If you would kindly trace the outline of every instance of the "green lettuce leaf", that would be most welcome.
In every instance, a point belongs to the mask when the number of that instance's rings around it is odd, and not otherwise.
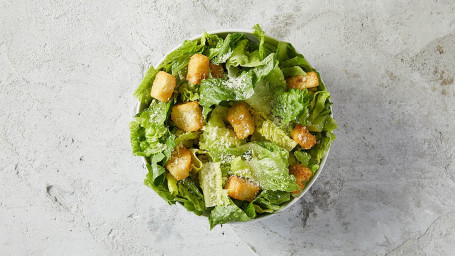
[[[179,195],[183,197],[183,198],[187,200],[178,200],[182,202],[184,206],[188,211],[192,211],[198,215],[202,215],[205,209],[204,199],[204,195],[201,193],[199,189],[190,178],[187,178],[177,183],[179,184],[178,185]]]
[[[290,138],[288,134],[277,126],[270,120],[266,120],[258,130],[259,133],[266,139],[289,151],[290,151],[297,146],[297,142]]]
[[[298,66],[293,66],[295,67],[282,68],[282,71],[285,77],[296,76],[301,75],[305,75],[306,73],[302,68]]]
[[[148,170],[148,172],[144,181],[145,185],[151,188],[161,197],[169,204],[175,204],[176,200],[176,197],[162,184],[156,185],[154,181],[153,176],[154,176],[152,167],[148,164],[146,164],[146,166]]]
[[[162,69],[178,78],[179,77],[179,72],[186,74],[186,69],[189,62],[191,56],[197,53],[201,53],[204,49],[204,46],[199,44],[198,40],[194,40],[190,41],[189,40],[185,40],[180,48],[177,49],[167,55],[163,62],[159,65],[158,69]]]
[[[309,115],[307,119],[307,126],[308,130],[315,132],[332,131],[337,128],[336,122],[331,116],[331,110],[330,108],[331,104],[329,100],[330,98],[330,93],[326,91],[319,91],[314,94],[314,97],[309,106]]]
[[[201,133],[201,131],[197,131],[193,132],[179,133],[178,136],[176,132],[177,137],[175,139],[175,145],[178,146],[182,145],[187,148],[191,148],[193,145],[194,140],[197,140],[199,137]]]
[[[189,83],[186,81],[184,81],[177,89],[180,102],[196,101],[199,100],[200,96],[199,95],[199,86],[197,85],[193,85]]]
[[[273,96],[272,92],[268,83],[263,80],[261,80],[254,88],[254,94],[249,98],[245,100],[245,102],[264,117],[268,117],[271,115],[272,111],[272,106],[270,103],[272,102]],[[255,122],[257,121],[255,116]]]
[[[254,32],[253,32],[256,37],[258,38],[259,44],[259,57],[261,61],[272,53],[276,51],[276,46],[271,43],[267,42],[266,38],[265,33],[262,29],[257,23],[253,28]]]
[[[210,225],[210,229],[213,229],[216,225],[230,222],[237,221],[243,222],[248,221],[251,219],[246,213],[230,200],[230,203],[227,205],[222,205],[217,206],[210,212],[209,221]]]
[[[249,52],[246,48],[249,41],[248,39],[243,39],[237,43],[231,55],[227,61],[225,66],[231,66],[238,67],[236,66],[249,67],[254,67],[258,66],[262,64],[261,60],[259,59],[259,55],[258,51]]]
[[[335,135],[331,132],[324,132],[325,136],[321,138],[318,138],[318,142],[314,147],[309,150],[309,152],[311,156],[311,160],[310,164],[319,164],[321,159],[326,155],[330,147],[331,143],[331,142],[335,140]],[[316,137],[320,137],[322,136],[318,136]]]
[[[284,163],[281,161],[277,161],[272,158],[265,158],[260,160],[256,158],[252,158],[251,160],[244,160],[240,157],[236,157],[231,163],[231,172],[235,175],[242,177],[248,178],[258,183],[262,189],[286,191],[289,192],[299,190],[299,186],[296,184],[296,180],[294,176],[289,174],[288,163]]]
[[[281,41],[279,43],[278,41],[276,53],[278,61],[282,62],[295,57],[298,56],[298,55],[294,47],[290,43]]]
[[[302,116],[309,105],[312,98],[312,94],[311,96],[306,89],[302,90],[296,89],[289,89],[288,91],[280,90],[276,90],[274,100],[273,111],[275,115],[282,119],[284,125],[297,119],[298,116],[300,121],[304,121],[306,116]]]
[[[165,160],[169,159],[171,153],[175,146],[175,142],[174,141],[175,137],[164,124],[167,117],[170,106],[170,102],[166,103],[154,100],[150,105],[149,108],[137,114],[135,120],[130,122],[130,129],[131,143],[133,150],[133,155],[140,156],[150,157],[151,155],[163,152],[165,156]]]
[[[229,204],[229,198],[227,192],[223,187],[222,173],[220,166],[220,162],[213,163],[209,162],[203,165],[199,173],[199,179],[201,188],[204,194],[205,204],[206,207],[210,207],[220,205],[225,205]]]
[[[283,204],[290,201],[291,197],[289,192],[279,191],[264,190],[254,199],[255,200],[249,204],[254,204],[260,206],[260,211],[265,212],[267,211],[262,209],[269,209],[275,211],[279,210],[281,209]],[[260,213],[262,212],[257,212]]]
[[[212,62],[216,64],[226,63],[226,62],[232,54],[235,48],[237,42],[245,38],[244,34],[238,33],[231,33],[233,34],[228,34],[224,40],[220,45],[217,45],[216,52],[218,52],[211,57],[213,57]]]
[[[299,54],[298,56],[292,58],[285,61],[280,62],[280,67],[285,68],[289,67],[298,66],[302,68],[306,72],[313,71],[314,69],[307,61],[303,56]]]
[[[311,155],[309,153],[301,151],[295,151],[294,154],[297,160],[303,165],[308,167],[311,159]]]
[[[142,81],[138,87],[135,91],[133,95],[137,99],[143,104],[148,105],[152,99],[150,95],[152,84],[159,70],[153,68],[155,67],[151,66],[145,75]]]
[[[254,93],[253,82],[253,72],[249,71],[235,78],[230,78],[226,80],[222,79],[212,78],[202,80],[200,86],[200,99],[199,103],[203,106],[204,110],[203,114],[208,114],[211,106],[216,105],[223,101],[232,100],[244,100],[251,97]]]
[[[203,53],[205,55],[210,59],[214,58],[219,52],[223,44],[224,40],[216,35],[212,34],[209,34],[205,32],[204,33],[201,39],[201,45],[205,45],[207,47],[206,48]]]

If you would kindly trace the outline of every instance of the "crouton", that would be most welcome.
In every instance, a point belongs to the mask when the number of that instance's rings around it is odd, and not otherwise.
[[[187,78],[186,79],[193,84],[195,84],[199,85],[202,79],[203,79],[207,78],[209,70],[209,58],[201,54],[196,54],[192,56],[191,57],[188,66]]]
[[[202,114],[202,110],[199,105],[200,104],[196,101],[190,102],[178,104],[173,107],[171,113],[171,118],[178,128],[186,132],[191,132],[199,130],[203,127],[204,123]]]
[[[235,176],[231,176],[229,179],[225,188],[227,191],[229,196],[236,199],[241,200],[249,201],[251,202],[256,196],[260,189],[260,187],[254,183],[245,179]]]
[[[318,77],[316,73],[312,71],[305,74],[306,75],[301,75],[290,77],[286,79],[287,86],[289,89],[293,88],[302,90],[305,88],[313,88],[318,86],[319,82]]]
[[[298,164],[298,163],[289,167],[289,173],[294,176],[296,177],[296,183],[299,185],[300,189],[301,190],[295,191],[293,192],[295,193],[299,193],[305,186],[305,182],[309,181],[313,173],[312,172],[309,168],[301,164]]]
[[[236,134],[237,138],[243,139],[254,133],[255,126],[254,124],[254,120],[248,109],[247,104],[243,103],[234,104],[228,111],[227,120],[229,121],[233,128]]]
[[[306,127],[299,124],[298,123],[290,133],[291,137],[303,148],[305,149],[309,149],[313,147],[316,143],[316,137],[310,133]]]
[[[223,69],[222,65],[219,65],[211,63],[210,64],[211,75],[215,78],[219,78],[223,77],[224,73],[224,69]]]
[[[156,75],[156,76],[153,82],[152,87],[150,94],[152,97],[157,99],[163,102],[168,102],[172,95],[176,86],[176,79],[174,76],[163,71],[159,71]]]
[[[165,163],[165,167],[176,180],[182,180],[188,177],[189,176],[189,172],[191,168],[191,152],[187,149],[184,147],[179,147],[174,150],[171,155],[170,159]]]

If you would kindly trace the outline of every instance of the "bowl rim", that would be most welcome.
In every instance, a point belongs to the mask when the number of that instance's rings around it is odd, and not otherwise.
[[[235,221],[226,223],[224,224],[243,224],[252,223],[265,220],[273,216],[275,216],[283,212],[299,201],[309,190],[313,185],[320,175],[322,171],[327,159],[332,145],[330,145],[325,156],[321,160],[320,165],[318,169],[314,174],[311,180],[298,196],[293,198],[280,209],[270,214],[265,215],[252,219],[248,221],[244,222]],[[254,34],[250,30],[242,29],[230,28],[231,29],[226,29],[212,30],[205,33],[212,34],[221,34],[238,33],[242,33],[246,36],[251,39],[257,40]],[[167,52],[157,63],[154,67],[158,67],[164,60],[168,54],[176,50],[182,46],[183,42],[178,45]],[[266,34],[266,39],[273,42],[279,42],[280,40],[276,38]],[[138,101],[136,110],[136,114],[142,110],[142,103]],[[204,34],[199,34],[186,40],[193,40],[200,39]],[[186,210],[183,205],[178,202],[175,204]],[[201,217],[208,220],[208,216],[200,215],[201,216],[196,215],[197,217]],[[141,157],[145,165],[147,162],[146,157]],[[333,118],[332,106],[330,106],[331,111],[331,115]]]

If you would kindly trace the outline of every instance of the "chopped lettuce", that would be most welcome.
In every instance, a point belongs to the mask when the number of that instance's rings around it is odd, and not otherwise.
[[[249,52],[246,48],[249,41],[248,39],[245,39],[238,42],[231,55],[227,61],[225,66],[231,66],[238,67],[236,66],[249,67],[254,67],[258,66],[262,64],[261,60],[259,58],[259,54],[257,50],[252,52]]]
[[[275,211],[281,209],[283,204],[291,200],[291,198],[290,193],[279,191],[264,190],[259,194],[251,204],[254,204],[255,206],[259,206],[261,211],[266,213],[268,209],[269,210]]]
[[[225,63],[229,58],[232,54],[238,41],[244,39],[245,37],[243,34],[239,33],[233,33],[227,35],[223,42],[216,47],[217,51],[216,55],[213,56],[212,62],[216,64]]]
[[[175,145],[174,139],[175,137],[164,124],[166,120],[170,106],[170,103],[165,103],[155,100],[150,104],[149,108],[137,114],[135,120],[130,122],[130,127],[131,143],[134,155],[139,156],[150,157],[151,155],[163,152],[167,161]]]
[[[199,102],[204,109],[203,115],[205,116],[210,112],[211,106],[218,104],[223,101],[232,100],[244,100],[250,98],[254,94],[253,83],[253,72],[249,71],[244,73],[236,78],[223,79],[211,78],[202,80],[200,86],[200,100]]]
[[[199,100],[200,96],[199,95],[199,88],[201,88],[197,85],[193,85],[187,82],[183,82],[177,89],[180,101],[181,102],[195,101]]]
[[[196,185],[191,179],[187,178],[183,180],[178,182],[178,186],[179,194],[185,199],[179,201],[184,203],[183,204],[186,209],[195,213],[198,215],[202,215],[205,209],[204,198],[204,196]]]
[[[178,146],[184,146],[187,148],[188,148],[192,147],[195,139],[196,141],[199,137],[201,133],[200,131],[196,131],[194,132],[188,132],[179,134],[175,139],[175,145]]]
[[[330,98],[330,93],[326,91],[319,91],[314,94],[314,97],[309,106],[309,115],[307,119],[307,123],[308,130],[315,132],[328,131],[332,131],[337,128],[336,122],[331,116],[331,110],[330,108],[331,104],[329,100]]]
[[[154,176],[152,167],[148,164],[146,164],[146,166],[148,170],[148,172],[144,181],[145,185],[151,188],[161,197],[169,204],[175,204],[176,200],[176,198],[173,193],[170,192],[169,189],[164,186],[164,184],[155,184],[153,177]]]
[[[191,56],[195,54],[203,51],[204,46],[199,44],[197,40],[193,40],[191,41],[187,40],[183,42],[181,47],[168,54],[162,63],[158,67],[158,69],[161,69],[177,77],[180,77],[179,72],[185,71],[189,62]]]
[[[279,43],[278,41],[276,53],[278,61],[282,62],[295,57],[298,56],[298,55],[294,47],[290,43],[281,41]]]
[[[273,111],[275,115],[282,119],[284,125],[299,118],[299,122],[304,122],[306,118],[307,111],[305,111],[310,103],[311,98],[312,100],[312,95],[310,95],[306,89],[302,90],[296,89],[289,89],[288,91],[280,90],[276,90],[274,97]]]
[[[144,110],[138,113],[130,124],[131,143],[134,155],[143,156],[148,160],[146,166],[148,170],[144,183],[151,188],[169,204],[181,203],[187,210],[199,215],[208,216],[211,229],[216,225],[234,221],[247,221],[279,210],[296,196],[292,192],[299,189],[294,176],[289,174],[289,165],[301,163],[316,172],[331,143],[335,138],[333,130],[337,128],[337,123],[332,117],[330,97],[318,73],[290,43],[277,41],[266,36],[261,27],[257,24],[253,29],[257,40],[249,38],[241,33],[231,33],[223,37],[206,33],[199,39],[184,42],[177,50],[171,52],[157,68],[151,67],[134,93]],[[185,132],[177,128],[170,120],[170,110],[173,105],[197,100],[202,107],[205,124],[201,131]],[[197,53],[203,54],[209,58],[211,63],[220,64],[228,73],[221,78],[214,78],[211,74],[198,85],[193,85],[186,81],[187,67],[191,56]],[[252,136],[241,140],[237,138],[232,126],[227,120],[228,108],[239,101],[246,102],[254,119],[255,131]],[[238,200],[230,197],[224,188],[231,174],[240,176],[258,184],[262,190],[252,202]],[[190,174],[186,179],[177,181],[164,167],[174,149],[179,146],[183,146],[191,152],[191,167]],[[152,98],[149,94],[158,71],[164,71],[175,76],[177,84],[172,100],[164,103]],[[307,90],[287,89],[286,77],[304,75],[310,71],[317,72],[320,86],[311,90],[311,95]],[[303,150],[289,135],[289,131],[297,124],[305,125],[316,136],[317,144],[309,150]]]
[[[221,205],[217,206],[210,212],[209,221],[210,225],[210,229],[213,229],[216,225],[221,224],[222,224],[234,221],[238,221],[242,222],[249,221],[251,218],[240,208],[231,200],[230,199],[230,203],[227,205]]]
[[[273,98],[273,94],[271,92],[269,84],[263,80],[261,80],[254,88],[254,94],[249,98],[244,101],[255,110],[260,113],[263,117],[267,117],[271,115],[272,111],[272,105],[269,103],[271,102]]]
[[[145,75],[142,81],[136,90],[135,89],[134,96],[139,102],[143,104],[148,105],[152,99],[150,95],[151,87],[152,89],[152,84],[155,78],[155,77],[159,70],[154,68],[155,67],[151,66]]]
[[[294,66],[294,67],[283,68],[281,69],[285,77],[296,76],[301,75],[305,75],[306,73],[302,68],[298,66]]]
[[[277,126],[270,120],[267,120],[262,123],[262,125],[258,130],[258,131],[264,138],[268,140],[289,151],[290,151],[297,146],[297,142],[290,138],[288,134]]]
[[[202,168],[199,173],[199,177],[200,185],[204,194],[205,203],[206,207],[210,207],[220,205],[225,205],[229,204],[229,198],[227,192],[223,187],[222,173],[220,168],[221,162],[209,163],[211,162],[204,164]]]
[[[291,192],[299,190],[299,186],[296,184],[296,180],[294,176],[289,174],[288,166],[281,161],[277,161],[272,158],[266,158],[262,159],[254,158],[250,160],[244,160],[240,157],[236,157],[231,163],[231,172],[235,175],[242,177],[248,178],[258,183],[261,188],[275,191],[277,190]]]

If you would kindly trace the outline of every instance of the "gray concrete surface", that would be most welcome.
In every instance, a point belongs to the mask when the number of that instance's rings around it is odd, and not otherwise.
[[[455,248],[455,3],[451,1],[380,1],[376,3],[337,1],[197,1],[16,1],[0,0],[0,255],[420,255],[453,255]],[[339,123],[339,129],[325,168],[317,183],[301,201],[284,213],[259,223],[242,225],[224,225],[211,231],[206,222],[174,206],[170,207],[142,183],[145,173],[141,159],[131,156],[128,128],[136,103],[132,93],[146,69],[182,40],[209,30],[228,28],[250,28],[256,23],[260,23],[268,34],[291,42],[318,68],[333,95],[335,117]]]

